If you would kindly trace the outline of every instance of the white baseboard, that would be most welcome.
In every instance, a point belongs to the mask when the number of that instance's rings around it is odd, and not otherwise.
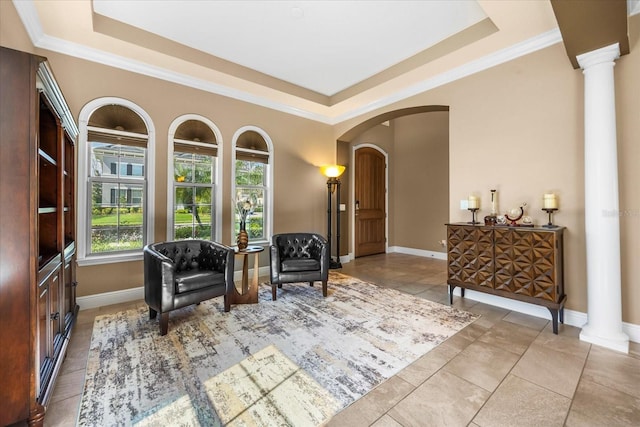
[[[548,309],[544,307],[519,301],[467,289],[465,292],[465,298],[525,314],[549,320],[551,320],[551,315]],[[587,323],[588,318],[586,313],[565,309],[564,312],[564,324],[581,328]],[[636,342],[640,342],[640,325],[623,322],[622,328],[624,333],[629,336],[630,341]],[[455,288],[454,295],[461,296],[460,288]]]
[[[465,297],[476,301],[541,318],[551,320],[550,312],[544,307],[519,301],[470,290],[465,290]],[[86,296],[76,298],[81,310],[144,299],[144,287],[137,287],[124,290]],[[564,323],[573,326],[580,328],[587,323],[587,314],[572,310],[564,309]],[[446,259],[446,253],[440,253],[429,251],[398,247],[390,247],[388,251],[441,259]],[[622,328],[624,333],[629,336],[629,340],[640,344],[640,325],[623,322]],[[270,266],[261,266],[259,270],[259,276],[268,276],[270,272]],[[241,280],[242,271],[235,271],[234,280]],[[341,262],[345,263],[352,259],[350,255],[341,257]],[[454,295],[460,296],[460,288],[454,289]]]
[[[76,298],[81,311],[82,310],[94,308],[144,299],[144,286],[119,291],[115,291],[81,297]],[[270,273],[270,266],[264,266],[259,268],[259,276],[268,276]],[[234,281],[240,281],[242,277],[242,271],[234,271]],[[250,269],[249,274],[250,280],[253,276],[253,269]]]
[[[137,300],[144,299],[144,287],[137,287],[124,290],[108,292],[104,293],[86,296],[78,297],[77,302],[81,310],[96,308],[116,304],[128,302]]]
[[[447,252],[438,252],[426,250],[418,249],[396,246],[392,246],[388,248],[388,253],[399,253],[437,259],[443,260],[447,259]]]

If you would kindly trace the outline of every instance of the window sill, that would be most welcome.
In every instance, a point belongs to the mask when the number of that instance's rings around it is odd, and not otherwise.
[[[135,252],[123,254],[97,255],[93,255],[86,257],[77,259],[78,266],[86,266],[106,264],[115,263],[135,261],[143,261],[143,255],[142,251],[138,252]]]

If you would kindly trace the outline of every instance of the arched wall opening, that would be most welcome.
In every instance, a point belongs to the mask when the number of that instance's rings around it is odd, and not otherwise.
[[[354,147],[370,144],[377,147],[388,154],[387,175],[387,251],[405,253],[444,259],[445,248],[440,242],[446,238],[445,224],[449,218],[449,106],[428,105],[390,111],[368,119],[350,129],[337,139],[337,163],[347,166],[347,171],[342,177],[341,200],[345,201],[346,209],[342,214],[340,235],[341,259],[345,262],[355,257],[355,235],[354,230],[355,206],[354,194],[355,174],[354,167]]]

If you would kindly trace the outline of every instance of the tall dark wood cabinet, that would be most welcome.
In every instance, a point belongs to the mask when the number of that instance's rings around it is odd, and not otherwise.
[[[77,314],[75,264],[75,147],[78,131],[68,107],[45,58],[0,46],[0,332],[0,426],[26,420],[31,425],[42,425],[44,416]]]
[[[563,323],[563,313],[566,296],[564,292],[563,253],[563,237],[564,227],[524,227],[475,225],[463,224],[447,224],[448,282],[451,303],[454,289],[459,286],[463,297],[465,288],[546,307],[551,312],[554,334],[558,332],[558,320]]]

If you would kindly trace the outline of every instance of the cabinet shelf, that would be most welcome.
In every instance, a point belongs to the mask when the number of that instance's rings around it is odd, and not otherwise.
[[[57,166],[57,162],[55,159],[42,149],[39,149],[38,152],[41,159],[44,160],[49,164],[55,166]]]
[[[49,270],[53,270],[59,265],[60,261],[60,252],[50,249],[41,251],[41,252],[38,258],[38,270],[40,275],[46,274]]]

